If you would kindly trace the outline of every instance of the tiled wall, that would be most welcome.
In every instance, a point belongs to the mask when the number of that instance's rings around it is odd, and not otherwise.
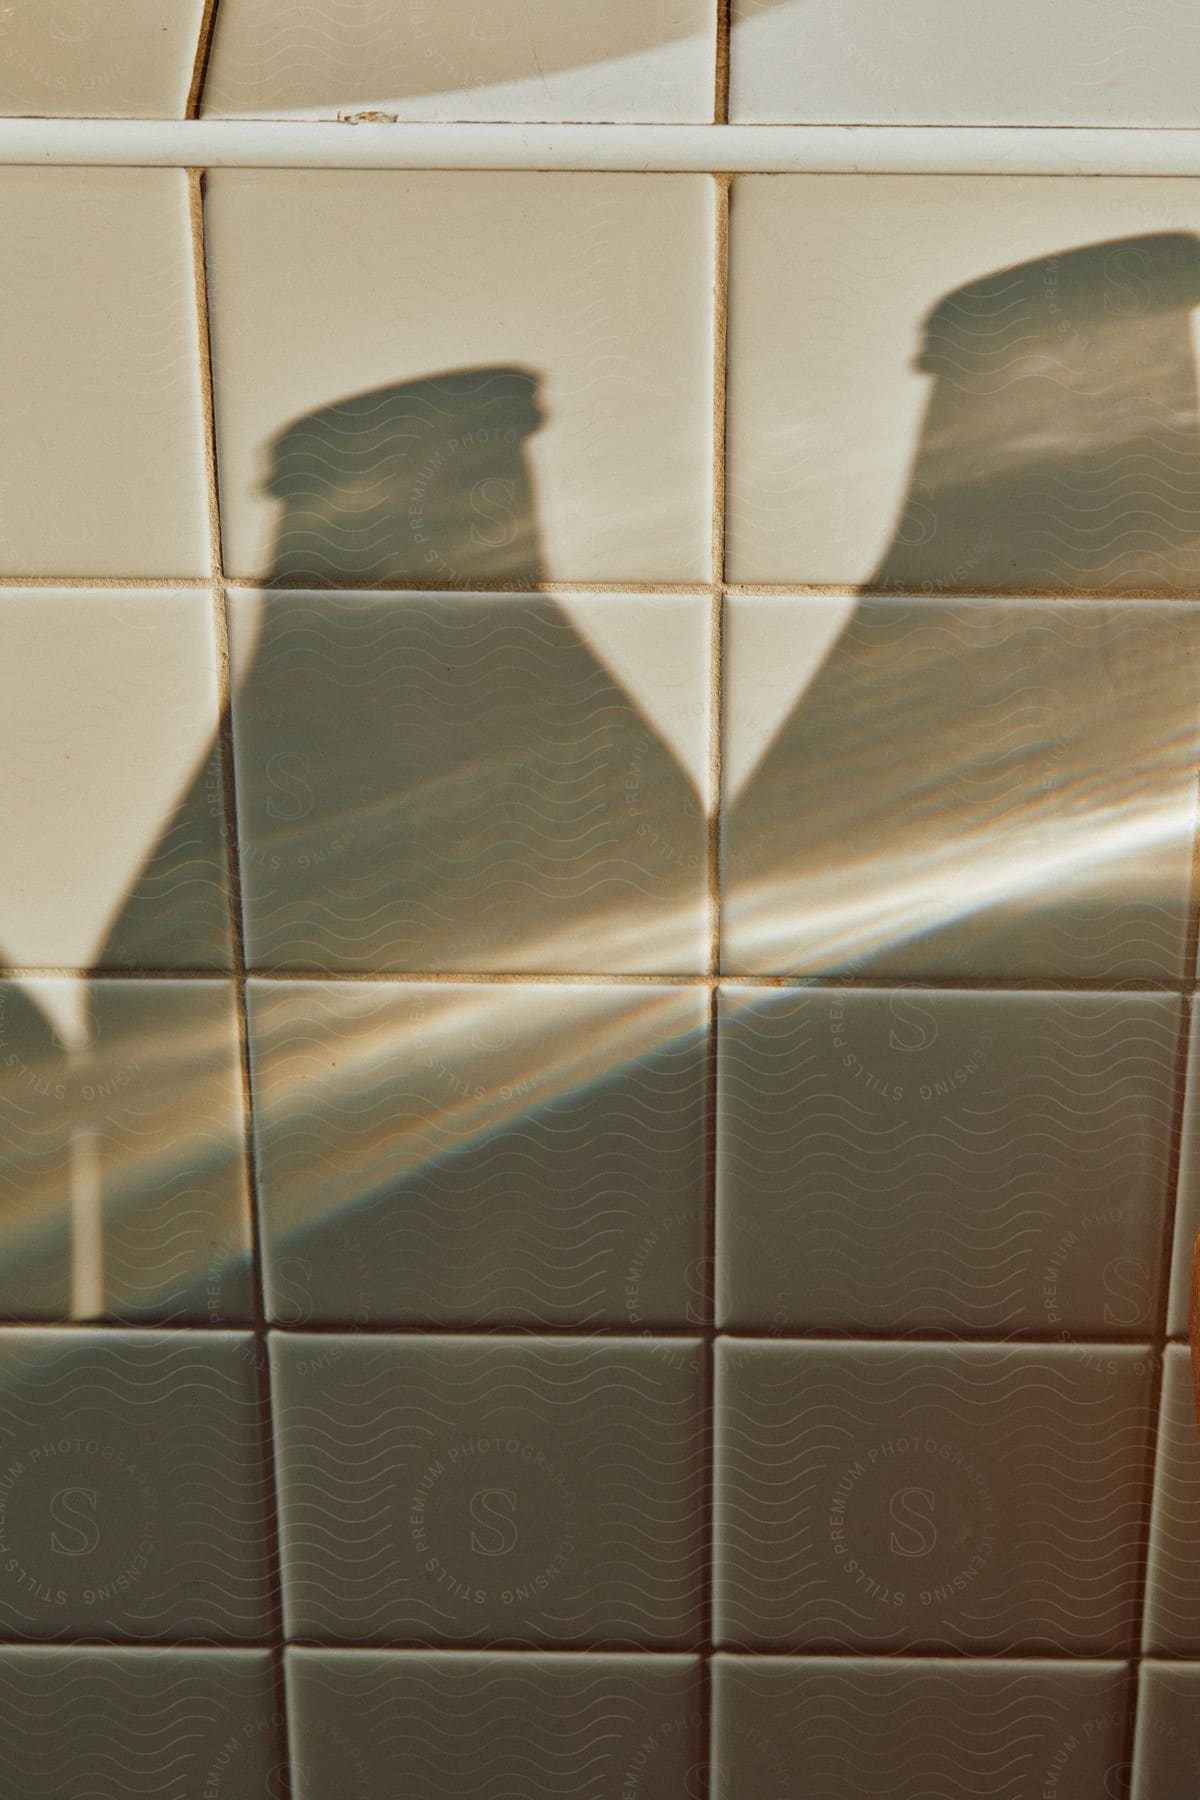
[[[1200,73],[1200,20],[1186,0],[1147,0],[1135,9],[1119,0],[1011,0],[1004,7],[967,7],[954,0],[913,0],[899,8],[870,0],[605,0],[406,0],[199,0],[46,0],[41,6],[10,0],[0,15],[0,114],[52,117],[394,119],[415,121],[788,122],[1187,127],[1196,124],[1195,89]]]
[[[0,321],[7,429],[0,451],[0,943],[0,1712],[13,1795],[239,1800],[499,1800],[516,1792],[587,1800],[1180,1800],[1200,1776],[1200,1464],[1186,1335],[1190,1246],[1199,1224],[1194,860],[1200,675],[1200,182],[1189,180],[62,167],[0,167]],[[925,0],[899,18],[865,5],[643,0],[633,5],[127,0],[118,21],[59,2],[0,10],[0,105],[9,115],[1183,124],[1200,69],[1196,25],[1172,0],[972,14]]]

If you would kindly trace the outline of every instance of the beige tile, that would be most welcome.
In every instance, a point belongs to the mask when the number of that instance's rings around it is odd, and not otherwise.
[[[250,985],[255,1122],[269,1317],[282,1323],[515,1325],[527,1327],[696,1325],[704,1243],[704,1167],[707,995],[698,987],[258,981]]]
[[[696,1645],[705,1575],[701,1536],[705,1481],[700,1343],[693,1339],[618,1341],[597,1337],[368,1335],[273,1333],[271,1359],[279,1478],[285,1623],[289,1637],[365,1646],[399,1639],[438,1644],[681,1649]]]
[[[1162,1238],[1172,1174],[1170,1154],[1181,1002],[1168,994],[773,988],[737,986],[721,993],[717,1201],[717,1317],[723,1327],[752,1332],[789,1329],[901,1334],[933,1330],[1003,1336],[1023,1332],[1064,1340],[1151,1335],[1161,1314]]]
[[[15,1792],[117,1794],[128,1800],[162,1800],[164,1794],[201,1795],[207,1787],[214,1800],[258,1800],[281,1791],[273,1764],[276,1738],[270,1724],[274,1709],[272,1654],[267,1650],[23,1645],[0,1649],[0,1699],[9,1779]],[[77,1531],[71,1547],[77,1551],[88,1535]]]
[[[232,607],[233,714],[247,955],[253,968],[366,973],[485,971],[688,973],[706,967],[709,920],[706,846],[709,601],[704,595],[594,596],[255,592],[235,589]]]
[[[121,0],[117,6],[102,0],[14,0],[0,8],[0,114],[69,117],[169,118],[183,116],[198,45],[205,0]]]
[[[857,583],[943,592],[1194,588],[1200,581],[1200,445],[1193,310],[1200,299],[1200,183],[1178,180],[800,176],[750,178],[735,185],[732,215],[729,562],[734,581]]]
[[[0,1625],[6,1639],[190,1640],[210,1643],[264,1638],[270,1629],[272,1573],[267,1523],[271,1501],[264,1466],[253,1338],[236,1332],[23,1329],[0,1332],[0,1398],[3,1404],[4,1557],[0,1567]],[[97,1795],[96,1768],[122,1768],[121,1794],[138,1794],[120,1758],[122,1745],[115,1716],[105,1752],[85,1781]],[[36,1783],[33,1792],[78,1791],[63,1742],[53,1784]],[[171,1765],[175,1793],[195,1791],[178,1756]],[[78,1685],[72,1684],[71,1718],[84,1715]],[[150,1731],[150,1699],[146,1695],[143,1716]],[[238,1792],[232,1776],[221,1796]],[[161,1777],[150,1791],[170,1792]]]
[[[221,773],[214,746],[219,723],[211,596],[208,591],[42,589],[0,589],[0,826],[6,853],[0,880],[0,960],[15,967],[219,967],[229,965],[229,931]]]
[[[741,595],[730,600],[727,614],[725,799],[722,816],[724,967],[728,973],[884,973],[900,976],[1178,979],[1183,974],[1196,800],[1195,771],[1200,713],[1200,608],[1182,601],[941,599],[831,595]]]
[[[208,224],[220,474],[227,569],[236,576],[457,585],[553,580],[704,580],[710,568],[712,185],[705,177],[356,172],[332,173],[219,171],[208,179]]]
[[[490,1800],[513,1791],[513,1771],[520,1768],[522,1791],[546,1800],[647,1800],[648,1795],[694,1797],[707,1773],[707,1746],[703,1732],[699,1659],[662,1653],[650,1656],[445,1652],[405,1653],[298,1649],[286,1652],[288,1713],[293,1723],[292,1793],[300,1800],[379,1800],[388,1795],[420,1795],[422,1800]]]
[[[725,1647],[746,1649],[1116,1656],[1132,1648],[1138,1617],[1152,1357],[1138,1346],[789,1343],[725,1339],[717,1345],[715,1526],[717,1638]]]
[[[1010,0],[1002,7],[963,6],[960,0],[914,0],[900,8],[875,0],[782,0],[734,0],[731,117],[740,122],[783,121],[1027,125],[1186,126],[1195,124],[1195,88],[1200,76],[1200,12],[1178,0],[1147,0],[1133,8],[1121,0],[1057,0],[1049,8],[1035,0]]]
[[[705,121],[714,115],[715,0],[608,0],[601,8],[583,0],[406,0],[222,0],[204,98],[204,113],[212,115],[332,117],[372,111],[413,119]]]
[[[228,981],[114,980],[90,982],[68,979],[0,981],[0,1318],[220,1323],[253,1317],[242,1085],[233,986]]]
[[[1008,1661],[991,1658],[819,1658],[720,1656],[714,1662],[714,1756],[723,1777],[717,1800],[786,1800],[805,1794],[832,1800],[928,1800],[935,1796],[987,1796],[992,1800],[1105,1800],[1124,1792],[1121,1760],[1130,1723],[1126,1671],[1120,1662]]]
[[[208,570],[207,512],[192,262],[184,172],[9,168],[0,172],[0,348],[5,370],[5,446],[0,458],[0,574],[63,576],[196,576]]]

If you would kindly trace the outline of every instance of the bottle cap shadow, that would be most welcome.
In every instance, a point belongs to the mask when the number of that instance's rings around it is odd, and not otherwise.
[[[918,367],[933,379],[921,433],[893,540],[865,587],[928,593],[1153,590],[1195,586],[1200,580],[1200,418],[1190,313],[1200,302],[1200,240],[1186,233],[1162,233],[1086,246],[991,273],[945,296],[927,317]]]

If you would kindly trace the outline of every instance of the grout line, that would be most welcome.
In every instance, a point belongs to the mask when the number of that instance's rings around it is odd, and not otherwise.
[[[1028,586],[1005,590],[938,585],[935,594],[919,584],[890,584],[886,587],[872,588],[847,582],[726,582],[725,594],[742,597],[776,597],[800,599],[829,596],[861,600],[910,601],[931,605],[949,601],[966,602],[973,605],[1013,608],[1031,601],[1066,603],[1144,602],[1171,605],[1200,601],[1200,588],[1111,587],[1097,588],[1063,586],[1054,588]]]
[[[534,583],[461,581],[454,587],[411,580],[364,582],[332,582],[293,580],[277,584],[265,578],[224,577],[225,589],[255,593],[385,596],[490,597],[571,595],[605,600],[612,596],[708,597],[712,591],[712,581],[552,580]],[[720,586],[725,597],[806,599],[830,597],[914,602],[930,605],[953,601],[977,607],[1014,608],[1033,601],[1073,605],[1085,602],[1095,605],[1118,602],[1168,606],[1200,604],[1200,589],[1107,588],[1103,589],[1038,589],[1031,587],[1004,593],[940,587],[936,596],[915,587],[896,586],[873,592],[848,583],[752,583],[723,581]],[[77,575],[0,574],[0,590],[29,588],[79,590],[140,589],[168,591],[209,589],[210,576],[132,575],[103,576]]]
[[[719,974],[721,958],[721,898],[720,836],[722,795],[724,655],[724,603],[723,584],[725,569],[726,433],[728,270],[730,187],[728,180],[714,180],[714,247],[712,378],[712,483],[709,755],[709,806],[707,856],[710,920],[708,974],[713,979]]]
[[[264,1278],[264,1258],[254,1139],[254,1099],[246,1000],[246,966],[239,849],[236,780],[233,754],[228,602],[224,581],[209,305],[202,172],[189,173],[189,199],[193,246],[197,317],[197,336],[208,489],[214,630],[220,710],[220,751],[226,831],[228,898],[244,1120],[243,1153],[250,1233],[250,1260],[253,1306],[253,1364],[257,1386],[264,1492],[264,1534],[267,1571],[271,1582],[272,1678],[276,1714],[280,1722],[275,1743],[276,1766],[280,1777],[280,1800],[291,1800],[291,1784],[282,1643],[284,1627],[282,1553]]]
[[[84,591],[121,589],[210,591],[212,577],[78,576],[0,575],[0,590],[59,589]]]
[[[1191,1358],[1194,1402],[1200,1427],[1200,1233],[1198,1233],[1189,1255],[1190,1275],[1187,1315],[1187,1327]],[[1185,946],[1185,969],[1196,970],[1200,954],[1200,769],[1197,779],[1196,817],[1194,823],[1189,930]],[[1197,1025],[1192,1001],[1185,999],[1185,1011],[1190,1013],[1188,1055],[1184,1078],[1185,1084],[1190,1071],[1190,1038]],[[1178,1181],[1182,1180],[1183,1145],[1181,1133]],[[1164,1318],[1169,1322],[1171,1301],[1169,1294]],[[1179,1200],[1178,1182],[1174,1199],[1176,1214]],[[1172,1241],[1170,1252],[1173,1261],[1175,1247]]]
[[[306,1336],[340,1338],[467,1338],[483,1340],[591,1340],[637,1344],[648,1342],[700,1342],[708,1332],[714,1340],[742,1346],[761,1343],[816,1344],[852,1350],[867,1345],[889,1344],[900,1350],[918,1346],[967,1349],[1017,1350],[1064,1349],[1083,1353],[1124,1348],[1144,1354],[1155,1346],[1149,1337],[1095,1332],[1069,1339],[1033,1329],[1018,1328],[1005,1335],[930,1327],[902,1330],[893,1325],[878,1327],[794,1327],[651,1323],[634,1329],[626,1325],[556,1323],[479,1325],[432,1319],[418,1322],[355,1321],[287,1323],[268,1322],[265,1333],[272,1337]],[[178,1314],[163,1318],[26,1319],[16,1315],[0,1315],[0,1334],[38,1332],[119,1332],[134,1336],[170,1332],[211,1335],[215,1332],[245,1338],[254,1336],[254,1320],[223,1320],[215,1329],[203,1315],[182,1319]],[[1185,1342],[1182,1334],[1167,1341],[1173,1344]]]
[[[708,596],[711,592],[712,582],[663,581],[659,582],[598,578],[590,581],[548,580],[534,582],[458,581],[449,589],[444,582],[425,582],[410,578],[376,581],[271,580],[243,577],[226,579],[227,588],[263,593],[294,593],[383,595],[430,595],[447,599],[476,595],[484,597],[541,596],[552,598],[560,594],[592,596],[602,600],[612,595],[675,595]]]
[[[701,1639],[699,1755],[701,1772],[698,1800],[716,1800],[713,1787],[712,1686],[711,1660],[714,1652],[716,1561],[715,1528],[716,1432],[715,1388],[717,1329],[716,1271],[717,1267],[718,998],[716,989],[710,994],[705,1079],[705,1128],[703,1152],[703,1349],[701,1375],[702,1430],[700,1492],[702,1588],[700,1602],[699,1631]]]
[[[892,976],[883,971],[868,976],[830,975],[802,976],[720,975],[720,985],[733,988],[826,989],[877,991],[914,990],[973,993],[1090,993],[1161,993],[1183,995],[1192,993],[1196,980],[1181,977],[1175,980],[1125,977],[1054,977],[1014,976],[1010,977]]]
[[[429,1639],[376,1637],[372,1639],[299,1637],[286,1640],[288,1650],[360,1651],[370,1653],[471,1655],[493,1650],[554,1656],[689,1657],[703,1664],[706,1652],[698,1643],[680,1639],[677,1643],[646,1645],[624,1638],[569,1643],[518,1638],[481,1637],[448,1642]],[[849,1661],[884,1660],[890,1663],[937,1661],[978,1668],[982,1662],[1000,1661],[1042,1666],[1047,1664],[1128,1665],[1129,1652],[1118,1650],[1020,1650],[983,1653],[972,1647],[958,1649],[937,1645],[898,1652],[836,1644],[818,1646],[799,1639],[785,1645],[720,1644],[712,1655],[756,1660],[765,1657],[820,1661],[832,1657]],[[1165,1664],[1200,1663],[1197,1655],[1166,1653],[1157,1659]],[[714,1790],[711,1800],[725,1800],[727,1789]]]
[[[625,1639],[568,1643],[496,1638],[443,1641],[434,1639],[317,1637],[220,1639],[209,1637],[72,1636],[32,1639],[0,1634],[0,1650],[17,1649],[58,1655],[77,1648],[118,1652],[196,1650],[243,1657],[271,1650],[308,1650],[406,1656],[467,1656],[495,1650],[502,1654],[602,1656],[640,1660],[647,1657],[703,1659],[703,1651],[685,1640],[673,1645],[646,1645]],[[1042,1651],[1020,1650],[981,1653],[973,1647],[949,1648],[941,1646],[897,1652],[840,1645],[816,1647],[797,1639],[793,1644],[762,1646],[723,1644],[714,1654],[724,1658],[756,1660],[764,1657],[819,1662],[829,1659],[885,1661],[891,1664],[937,1661],[976,1669],[984,1661],[1036,1666],[1131,1665],[1128,1652],[1068,1649]],[[1200,1653],[1164,1651],[1139,1659],[1143,1665],[1200,1667]]]
[[[727,126],[729,121],[730,86],[732,51],[732,0],[716,0],[716,18],[714,121],[718,126]]]
[[[417,985],[578,986],[641,986],[762,991],[857,991],[887,993],[902,991],[995,994],[1009,993],[1052,994],[1174,995],[1188,1000],[1197,991],[1196,980],[1108,977],[995,977],[889,976],[885,971],[870,976],[816,975],[787,976],[664,972],[630,973],[563,971],[352,971],[259,967],[245,963],[238,969],[137,966],[114,968],[26,965],[0,966],[0,981],[66,979],[107,982],[135,981],[232,983],[242,978],[276,983]]]
[[[196,50],[184,114],[186,120],[195,121],[199,119],[204,87],[213,43],[217,10],[221,0],[205,0],[198,33]]]
[[[639,581],[619,579],[551,580],[535,583],[464,581],[454,587],[411,580],[363,582],[290,580],[285,584],[262,578],[225,576],[225,589],[263,594],[280,593],[381,596],[494,597],[541,595],[552,598],[558,595],[593,597],[601,602],[611,596],[710,596],[713,583],[696,581]],[[1013,608],[1032,601],[1064,604],[1134,602],[1166,606],[1200,604],[1200,589],[1110,588],[1026,588],[1006,592],[940,588],[935,596],[920,588],[898,585],[874,592],[847,582],[723,582],[721,586],[724,596],[803,599],[830,597],[915,602],[932,605],[942,602],[968,603],[973,606]],[[33,588],[89,591],[95,589],[206,590],[212,585],[210,576],[0,574],[0,590]]]
[[[714,1766],[712,1660],[715,1648],[715,1480],[716,1424],[715,1410],[717,1222],[717,1182],[719,978],[722,938],[721,835],[723,725],[725,523],[728,264],[730,183],[718,177],[713,181],[714,233],[712,384],[712,471],[709,753],[709,802],[707,864],[710,934],[708,953],[709,995],[705,1095],[704,1190],[704,1300],[702,1384],[703,1426],[701,1494],[703,1580],[700,1630],[703,1645],[700,1674],[700,1797],[713,1800]],[[718,78],[727,64],[718,45]],[[721,0],[720,13],[727,28],[728,4]],[[724,100],[718,90],[718,107],[727,104],[727,87]]]

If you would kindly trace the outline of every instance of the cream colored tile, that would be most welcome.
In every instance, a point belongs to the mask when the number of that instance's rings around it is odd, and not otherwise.
[[[729,600],[725,649],[726,793],[722,816],[724,967],[730,973],[933,975],[958,979],[1029,976],[1095,980],[1180,978],[1185,958],[1200,718],[1200,607],[1181,601],[928,599],[890,595],[857,597],[740,595]]]
[[[740,1649],[1120,1656],[1136,1641],[1152,1357],[1142,1346],[783,1342],[724,1338],[716,1356],[715,1605],[718,1644]],[[829,1793],[803,1784],[785,1793]],[[892,1795],[892,1785],[855,1791]]]
[[[1182,0],[1146,0],[1134,7],[1121,0],[1008,0],[1004,6],[966,6],[959,0],[912,0],[902,8],[871,0],[734,0],[731,117],[742,122],[782,121],[1028,125],[1188,126],[1196,123],[1195,91],[1200,75],[1200,12]]]
[[[5,370],[5,443],[0,455],[0,573],[59,576],[196,576],[208,571],[207,508],[200,405],[198,346],[185,174],[179,171],[6,168],[0,174],[0,350]]]
[[[218,171],[208,182],[208,218],[219,459],[227,570],[236,576],[295,581],[528,585],[537,580],[705,580],[710,568],[713,190],[706,177],[356,172],[336,173]]]
[[[183,116],[198,44],[205,0],[47,0],[11,0],[0,8],[0,114],[70,117],[162,118]]]
[[[652,1656],[447,1652],[405,1653],[300,1649],[287,1651],[287,1701],[293,1728],[292,1793],[304,1800],[381,1800],[390,1795],[421,1796],[421,1800],[490,1800],[513,1791],[513,1770],[520,1769],[521,1791],[548,1800],[695,1796],[707,1773],[707,1746],[703,1734],[699,1659],[660,1653]],[[501,1574],[505,1562],[492,1560],[490,1572]]]
[[[0,957],[8,966],[85,968],[94,966],[217,967],[229,965],[229,931],[221,773],[216,750],[218,699],[211,596],[208,591],[12,589],[0,592],[0,826],[6,853],[0,880]]]
[[[709,603],[707,596],[587,596],[448,594],[235,592],[232,609],[233,714],[247,955],[254,968],[369,973],[488,971],[687,973],[705,968],[709,924],[706,844]]]
[[[260,981],[250,987],[255,1121],[269,1316],[283,1323],[400,1324],[650,1329],[656,1323],[695,1327],[704,1243],[704,1152],[708,998],[700,987]]]
[[[750,178],[735,185],[732,220],[728,564],[734,581],[861,583],[946,591],[1195,587],[1200,581],[1200,440],[1193,310],[1200,301],[1200,183],[1183,180],[800,176]]]
[[[265,1650],[26,1645],[0,1648],[0,1705],[9,1781],[14,1792],[46,1795],[89,1792],[99,1800],[163,1800],[164,1795],[203,1795],[206,1787],[213,1800],[257,1800],[280,1793],[272,1720],[277,1716],[271,1653]],[[98,1491],[88,1485],[80,1503],[86,1511],[98,1504]],[[77,1552],[93,1533],[77,1530],[71,1546]],[[123,1522],[117,1506],[113,1524]]]
[[[270,1629],[272,1571],[267,1522],[271,1501],[264,1466],[253,1338],[236,1332],[23,1329],[0,1332],[0,1395],[3,1401],[4,1558],[0,1566],[0,1625],[6,1639],[195,1640],[210,1643],[263,1638]],[[37,1783],[31,1792],[102,1792],[95,1769],[121,1769],[120,1794],[139,1793],[120,1759],[122,1743],[114,1707],[113,1730],[84,1783],[73,1782],[65,1730],[52,1785]],[[177,1755],[171,1766],[175,1793],[197,1792]],[[74,1684],[71,1718],[83,1718],[85,1703]],[[218,1788],[223,1800],[238,1793],[232,1775]],[[142,1718],[153,1731],[150,1695],[144,1695]],[[172,1791],[160,1777],[149,1791],[162,1795]],[[187,1704],[176,1692],[176,1719]]]
[[[245,1124],[233,985],[224,981],[65,979],[0,981],[0,1318],[220,1323],[253,1317],[249,1210],[245,1176]]]
[[[791,1329],[902,1334],[928,1330],[1070,1339],[1149,1336],[1161,1314],[1163,1224],[1171,1181],[1170,1153],[1180,1002],[1167,994],[772,988],[737,987],[722,992],[718,1140],[717,1316],[724,1327],[746,1331]]]
[[[271,1341],[285,1619],[288,1636],[363,1645],[398,1639],[438,1644],[690,1648],[699,1636],[705,1570],[701,1534],[705,1482],[701,1345],[693,1339],[617,1341],[600,1337],[347,1335],[276,1332]],[[492,1499],[506,1517],[503,1538],[486,1534],[480,1515]]]
[[[1118,1662],[941,1658],[717,1657],[714,1664],[714,1761],[723,1774],[718,1800],[786,1800],[803,1795],[835,1800],[929,1800],[935,1795],[1011,1800],[1105,1800],[1124,1793],[1122,1760],[1130,1719],[1126,1668]]]
[[[374,111],[412,119],[705,121],[714,115],[715,0],[608,0],[600,8],[585,0],[385,0],[222,0],[204,98],[204,112],[211,115],[332,117]]]

